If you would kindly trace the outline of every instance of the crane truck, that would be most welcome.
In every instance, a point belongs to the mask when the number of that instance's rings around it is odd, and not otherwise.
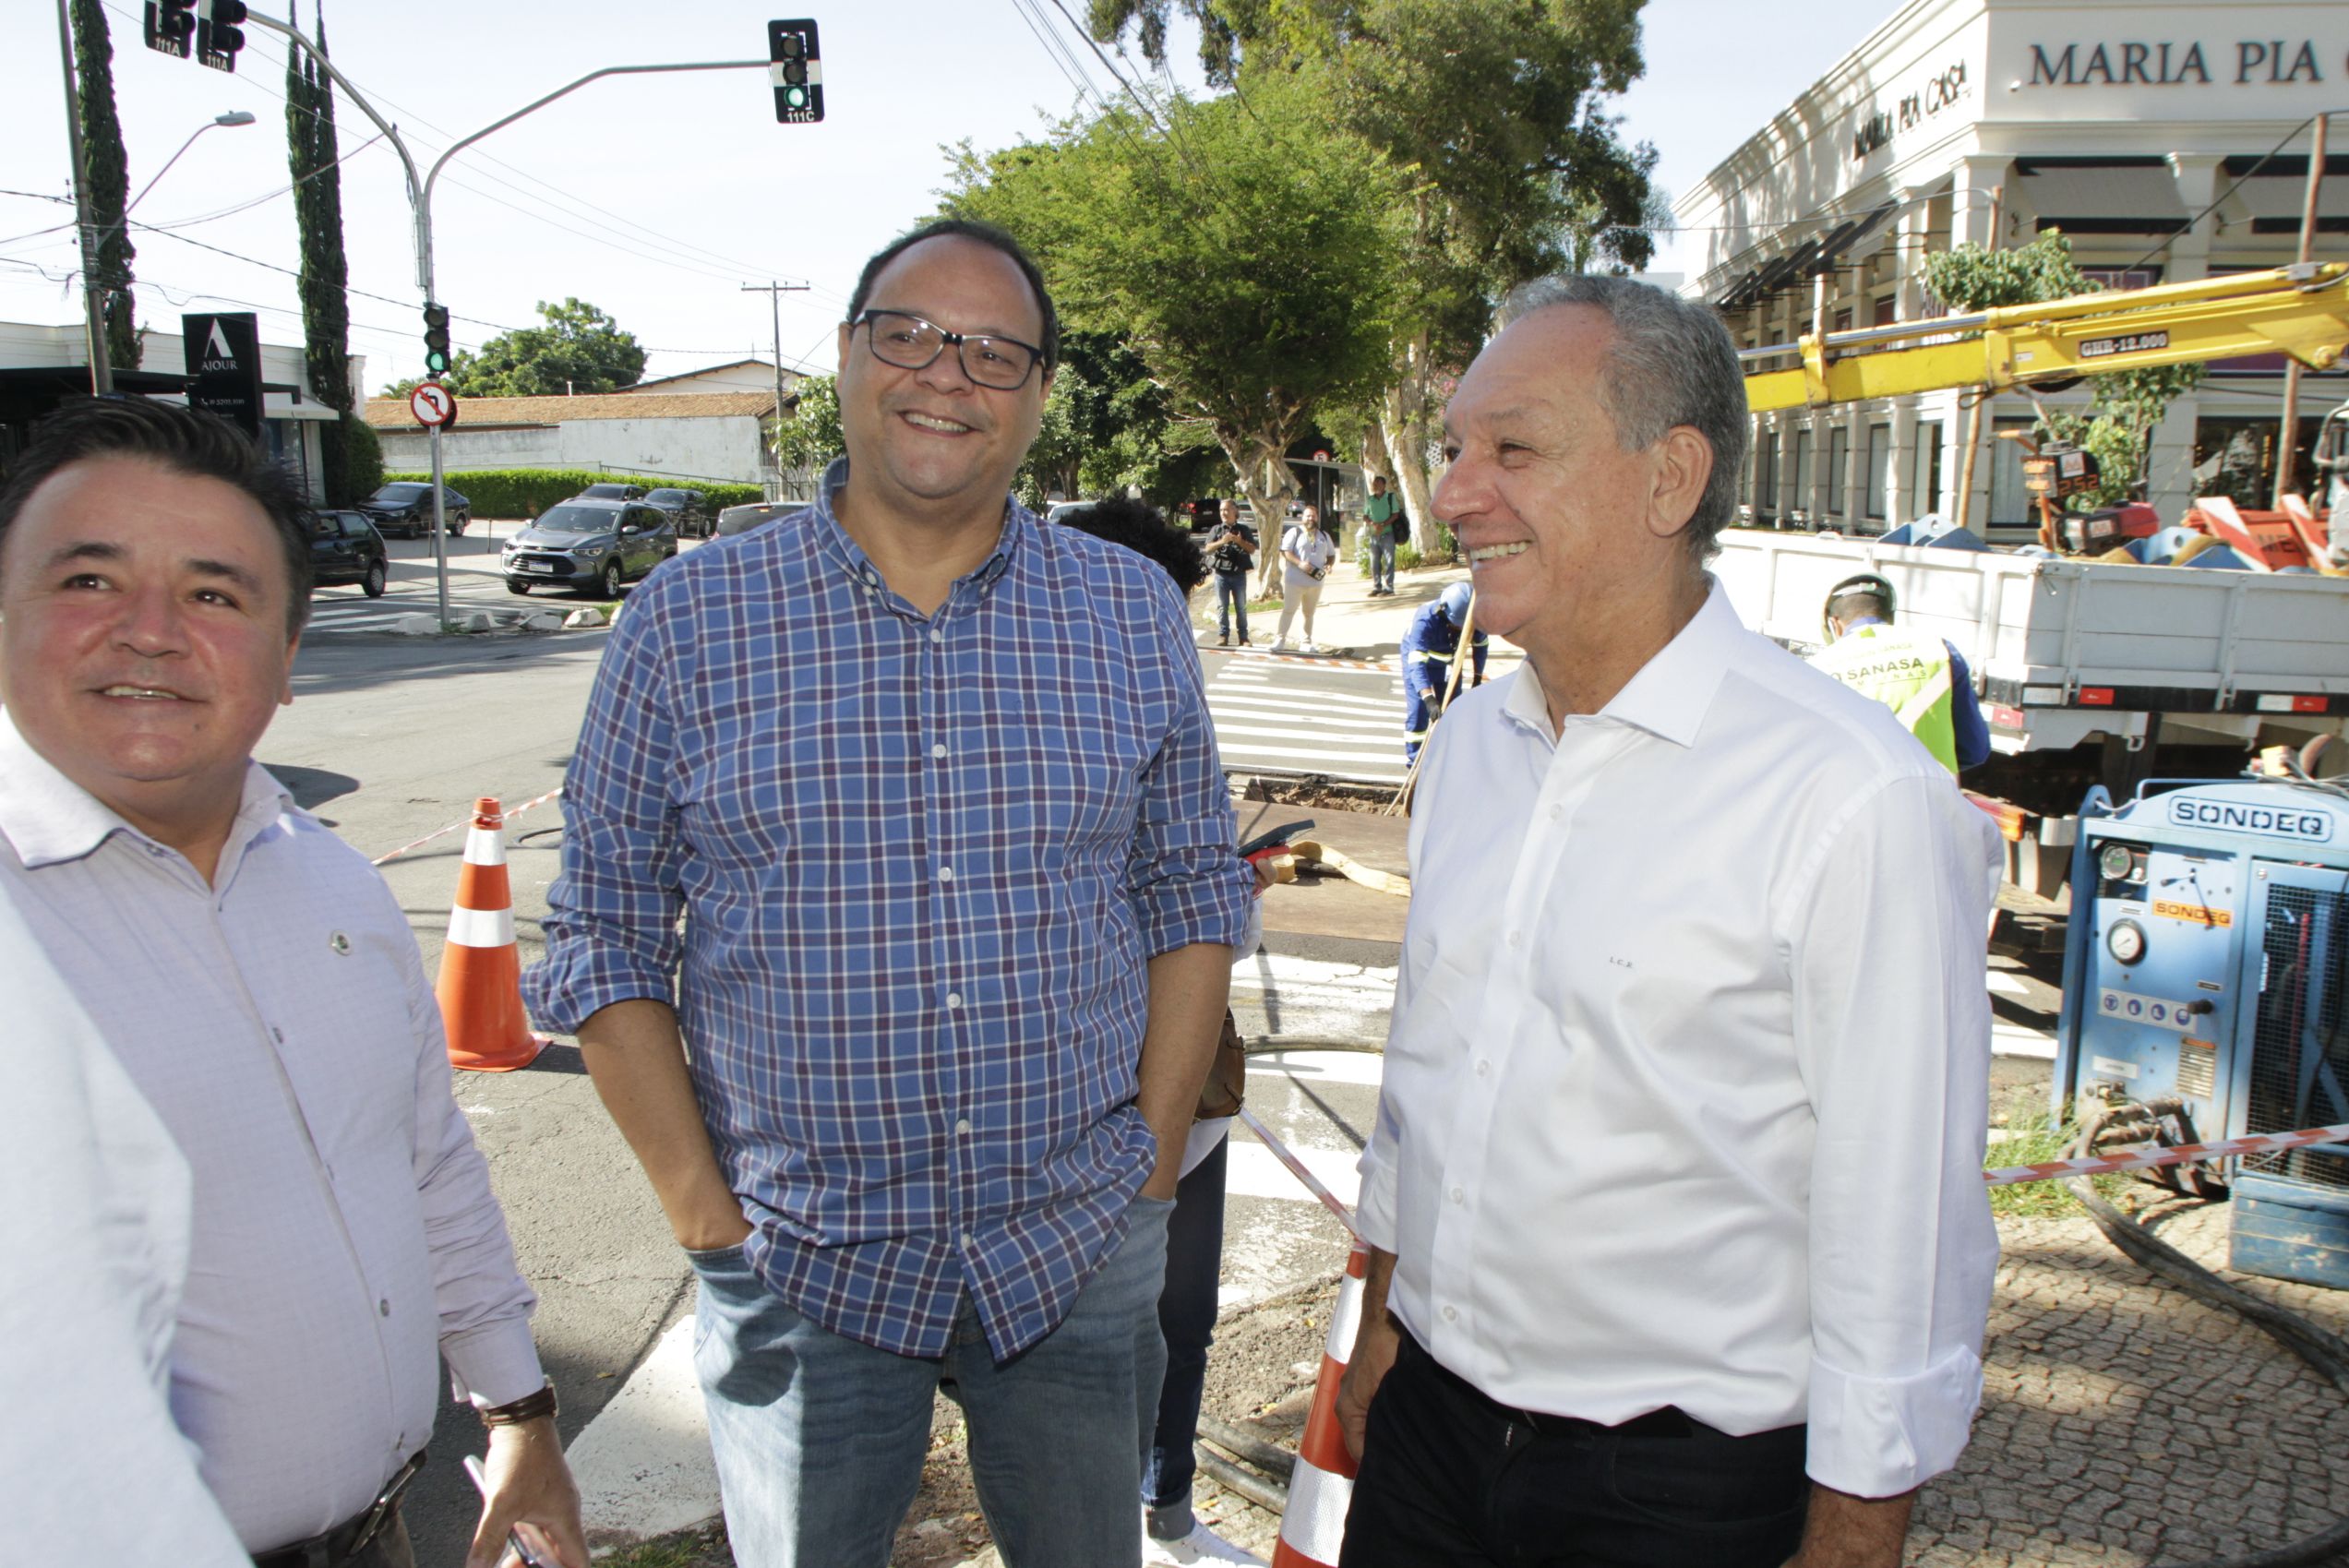
[[[2057,549],[1944,548],[1870,538],[1739,527],[1724,531],[1713,569],[1745,622],[1800,652],[1821,641],[1824,599],[1836,582],[1865,571],[1893,584],[1902,624],[1946,639],[1968,659],[1992,733],[1993,758],[1961,781],[2007,838],[2009,880],[2027,892],[2054,896],[2068,868],[2078,803],[2094,784],[2123,800],[2149,775],[2232,777],[2254,749],[2340,735],[2349,715],[2349,576],[2340,575],[2343,535],[2305,521],[2297,554],[2257,549],[2223,501],[2201,503],[2241,549],[2200,552],[2201,567],[2067,557]],[[2316,370],[2331,369],[2349,346],[2349,266],[2325,262],[1827,334],[1745,352],[1747,379],[1748,406],[1756,413],[1964,387],[2055,390],[2085,375],[2283,352]],[[2323,425],[2329,437],[2345,427],[2339,413]],[[2208,570],[2223,555],[2245,569]]]

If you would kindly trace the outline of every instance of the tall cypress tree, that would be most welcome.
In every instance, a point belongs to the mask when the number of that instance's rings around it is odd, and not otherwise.
[[[102,0],[70,0],[69,16],[78,68],[78,108],[87,167],[84,174],[93,225],[103,236],[97,249],[96,278],[85,280],[85,286],[102,290],[106,350],[110,363],[117,368],[137,369],[140,359],[131,289],[135,251],[124,221],[127,192],[127,168],[112,78],[112,44]]]
[[[300,239],[300,296],[304,314],[307,378],[316,396],[343,417],[321,430],[323,482],[330,504],[347,504],[352,498],[349,426],[354,418],[354,394],[348,373],[348,269],[343,238],[332,82],[299,45],[289,43],[286,90],[289,157]],[[317,42],[322,53],[326,47],[322,6],[318,8]],[[298,6],[292,18],[298,29]]]

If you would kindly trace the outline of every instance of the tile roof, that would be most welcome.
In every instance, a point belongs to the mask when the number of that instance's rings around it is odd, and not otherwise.
[[[700,394],[611,394],[569,396],[460,398],[458,428],[521,425],[553,425],[581,420],[766,416],[772,413],[775,401],[772,390]],[[362,417],[376,429],[395,432],[418,430],[404,398],[368,398]]]

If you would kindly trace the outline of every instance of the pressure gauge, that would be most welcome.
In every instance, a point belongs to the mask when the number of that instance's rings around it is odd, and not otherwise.
[[[2099,861],[2101,871],[2105,880],[2112,881],[2126,881],[2130,880],[2134,860],[2134,854],[2131,844],[2115,841],[2108,841],[2101,851]]]
[[[2134,920],[2123,919],[2114,923],[2107,932],[2106,944],[2109,952],[2114,959],[2122,964],[2134,964],[2145,955],[2146,939],[2144,929]]]

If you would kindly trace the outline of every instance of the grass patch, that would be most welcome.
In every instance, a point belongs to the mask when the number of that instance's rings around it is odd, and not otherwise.
[[[723,1527],[715,1526],[684,1532],[643,1544],[598,1560],[599,1568],[728,1568],[734,1560],[725,1541]]]
[[[2066,1157],[2081,1129],[2076,1120],[2057,1124],[2043,1107],[2008,1118],[2008,1137],[1987,1147],[1985,1170],[2042,1163]],[[1988,1195],[1995,1216],[2053,1217],[2079,1213],[2080,1206],[2061,1179],[1989,1188]],[[2094,1190],[2108,1202],[2118,1203],[2126,1191],[2139,1185],[2132,1175],[2106,1175],[2093,1179]]]

